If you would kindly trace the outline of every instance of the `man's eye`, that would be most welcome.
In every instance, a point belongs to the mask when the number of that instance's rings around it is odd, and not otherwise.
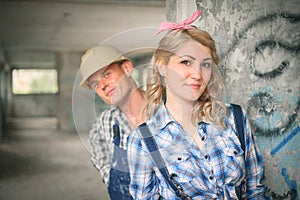
[[[98,87],[98,82],[93,82],[92,84],[91,82],[91,86],[94,90],[95,89]]]
[[[109,78],[111,73],[109,72],[105,72],[102,76],[102,78],[106,79]]]
[[[184,60],[179,63],[189,66],[190,64],[191,66],[191,62],[187,60]]]

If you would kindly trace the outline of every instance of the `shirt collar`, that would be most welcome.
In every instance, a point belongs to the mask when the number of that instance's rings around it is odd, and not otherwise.
[[[111,108],[113,115],[114,120],[120,121],[118,120],[120,120],[124,122],[129,125],[128,121],[126,116],[119,107],[113,106]]]
[[[157,128],[161,129],[165,128],[168,124],[173,122],[175,123],[179,123],[177,122],[176,122],[174,118],[170,115],[165,105],[166,104],[163,104],[159,106],[155,115],[154,116],[155,119],[157,123]],[[202,123],[203,123],[207,125],[211,124],[210,123],[204,119],[198,122],[197,123],[198,128],[200,125],[200,128]]]
[[[168,125],[168,124],[173,122],[177,123],[169,113],[166,108],[164,104],[163,104],[159,106],[154,116],[154,118],[157,124],[157,128],[162,129]]]

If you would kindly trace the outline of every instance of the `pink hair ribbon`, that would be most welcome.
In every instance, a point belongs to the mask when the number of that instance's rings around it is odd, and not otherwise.
[[[180,23],[168,22],[164,22],[160,23],[157,34],[158,34],[164,31],[168,30],[172,30],[189,29],[191,28],[194,27],[189,24],[193,23],[200,15],[201,17],[202,11],[200,10],[198,10],[195,12],[189,17],[182,22]]]

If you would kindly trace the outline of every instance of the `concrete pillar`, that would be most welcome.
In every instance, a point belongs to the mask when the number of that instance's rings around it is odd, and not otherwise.
[[[183,20],[185,16],[189,16],[197,9],[201,9],[203,13],[202,18],[194,23],[200,28],[209,32],[215,40],[221,60],[220,69],[224,75],[228,96],[228,101],[241,104],[247,113],[254,134],[258,145],[265,160],[266,172],[266,186],[277,194],[283,195],[295,190],[299,192],[300,174],[300,133],[299,106],[300,102],[299,37],[300,27],[299,21],[300,17],[299,12],[300,4],[299,0],[275,0],[271,1],[265,0],[243,1],[236,0],[218,1],[205,1],[197,0],[193,1],[173,0],[167,0],[167,5],[173,3],[172,10],[167,10],[167,15],[179,22]]]
[[[68,131],[74,131],[75,127],[72,112],[72,96],[73,86],[75,79],[77,71],[79,68],[81,55],[80,53],[68,52],[63,52],[65,53],[60,53],[57,55],[58,59],[57,61],[58,65],[59,77],[59,89],[60,87],[58,105],[59,103],[58,110],[58,117],[59,125],[60,129]]]

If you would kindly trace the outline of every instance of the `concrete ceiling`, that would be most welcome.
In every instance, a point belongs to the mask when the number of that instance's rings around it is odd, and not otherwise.
[[[53,1],[39,0],[33,1],[9,0],[5,1],[1,0],[0,5],[0,48],[6,52],[24,50],[34,50],[63,52],[76,51],[83,51],[92,46],[110,37],[119,33],[137,28],[148,27],[157,27],[159,23],[166,20],[165,13],[165,0],[138,1],[120,0],[117,1],[113,0],[109,1],[99,0],[59,0]]]

